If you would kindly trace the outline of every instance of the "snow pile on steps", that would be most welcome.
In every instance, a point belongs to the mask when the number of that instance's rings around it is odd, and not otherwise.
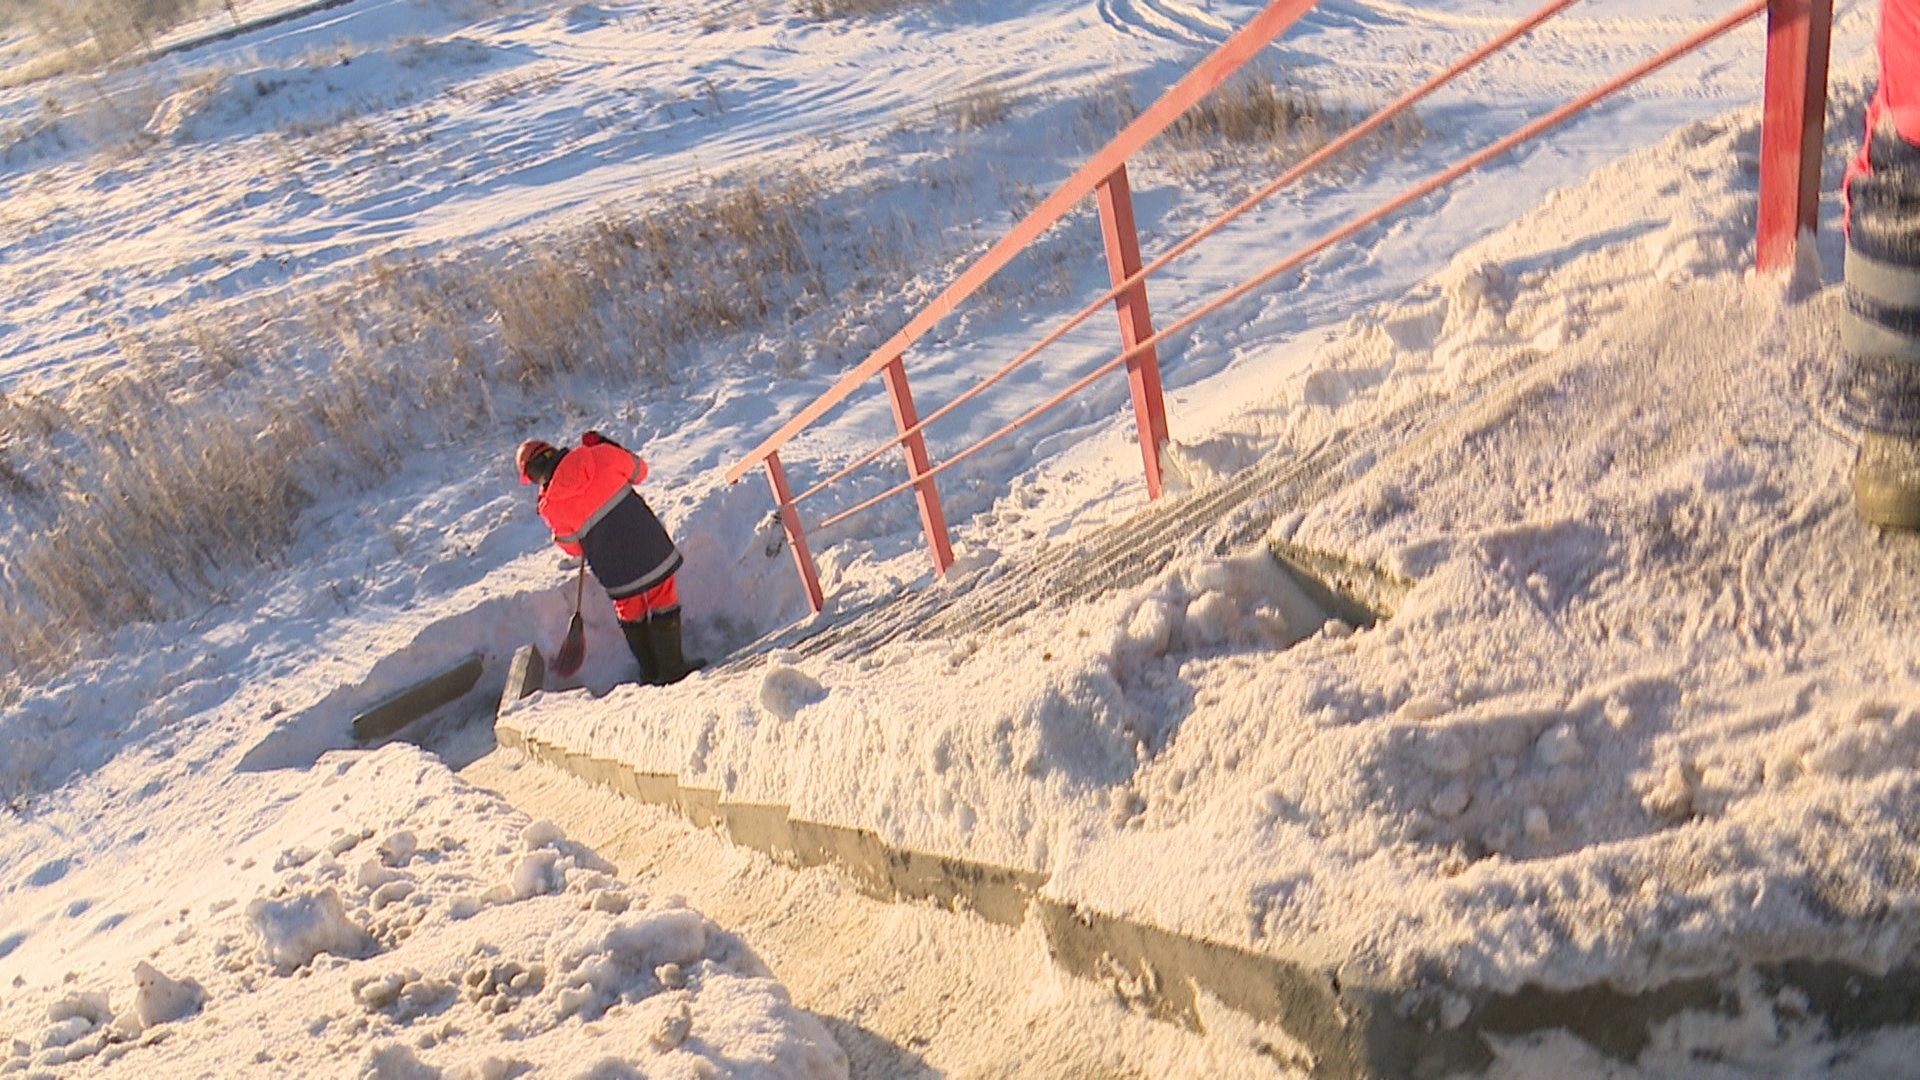
[[[0,1075],[99,1076],[123,1060],[156,1074],[215,1060],[294,1075],[351,1064],[355,1076],[493,1078],[591,1067],[593,1075],[731,1075],[823,1080],[847,1075],[846,1056],[816,1019],[797,1008],[748,947],[675,898],[628,889],[594,853],[468,786],[414,747],[397,744],[364,755],[325,758],[310,772],[279,775],[289,790],[277,826],[241,851],[259,852],[235,860],[224,879],[175,883],[180,914],[148,932],[152,960],[111,975],[92,962],[101,938],[141,931],[113,923],[66,949],[55,939],[80,911],[29,916],[25,950],[48,950],[47,969],[70,964],[68,981],[18,989],[6,1001],[12,1036],[0,1039]]]
[[[1920,547],[1858,527],[1846,501],[1847,446],[1819,418],[1819,389],[1836,356],[1833,288],[1801,303],[1748,276],[1757,131],[1750,116],[1692,125],[1657,147],[1622,160],[1461,257],[1428,290],[1354,323],[1283,396],[1288,429],[1242,433],[1301,445],[1506,364],[1518,371],[1501,389],[1441,426],[1349,463],[1350,482],[1319,505],[1277,523],[1277,535],[1374,561],[1419,582],[1394,621],[1355,635],[1334,624],[1286,650],[1292,634],[1221,634],[1204,598],[1218,560],[1180,561],[1144,587],[949,643],[891,645],[855,664],[700,678],[672,691],[625,688],[594,704],[551,694],[520,706],[513,723],[536,738],[720,790],[730,801],[786,803],[795,817],[873,828],[893,845],[1048,873],[1050,896],[1215,940],[1402,980],[1440,969],[1467,986],[1644,986],[1756,960],[1821,957],[1884,971],[1914,951],[1920,857],[1901,810],[1920,792],[1920,664],[1908,598],[1920,577]]]

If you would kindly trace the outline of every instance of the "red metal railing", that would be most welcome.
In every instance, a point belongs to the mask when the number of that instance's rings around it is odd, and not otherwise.
[[[1793,265],[1801,236],[1816,225],[1831,0],[1753,0],[1664,51],[1282,259],[1156,332],[1144,283],[1149,276],[1449,82],[1578,1],[1552,0],[1475,51],[1357,125],[1155,259],[1142,266],[1126,169],[1129,159],[1258,54],[1315,4],[1316,0],[1277,0],[1152,105],[886,343],[726,472],[730,483],[764,462],[800,576],[816,614],[825,603],[797,506],[898,446],[906,452],[909,479],[814,526],[823,529],[913,489],[937,572],[943,575],[954,561],[935,478],[1121,367],[1127,367],[1150,499],[1161,495],[1160,453],[1168,437],[1157,355],[1158,344],[1378,221],[1582,112],[1593,104],[1765,12],[1770,12],[1757,263],[1764,272]],[[903,353],[1090,194],[1097,195],[1113,287],[1001,368],[924,419],[919,416],[906,380]],[[924,429],[993,386],[1111,302],[1121,322],[1121,353],[1005,426],[934,466],[925,447]],[[877,373],[883,375],[900,433],[797,496],[792,493],[778,450]]]

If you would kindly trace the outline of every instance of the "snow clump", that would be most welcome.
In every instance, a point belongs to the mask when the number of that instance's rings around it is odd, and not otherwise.
[[[260,898],[249,903],[246,910],[247,921],[259,939],[261,957],[285,975],[312,962],[321,952],[344,958],[360,958],[372,953],[376,944],[367,931],[349,920],[337,890],[331,889],[303,892],[281,899]]]
[[[122,1014],[115,1026],[132,1029],[134,1033],[162,1024],[178,1021],[197,1012],[205,1001],[206,993],[199,983],[191,979],[175,980],[143,961],[136,964],[133,972],[136,988],[134,1003],[130,1011],[131,1020],[137,1027],[129,1023],[129,1014]]]
[[[771,663],[760,687],[759,700],[768,713],[783,721],[792,721],[801,709],[825,699],[827,692],[820,683],[799,669],[785,664]]]

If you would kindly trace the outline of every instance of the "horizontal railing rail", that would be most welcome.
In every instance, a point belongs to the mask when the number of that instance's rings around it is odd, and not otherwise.
[[[1123,366],[1128,367],[1150,499],[1162,494],[1159,456],[1167,438],[1157,347],[1292,269],[1751,20],[1769,11],[1766,104],[1757,260],[1764,271],[1794,264],[1799,240],[1815,224],[1831,0],[1752,0],[1636,66],[1376,206],[1207,301],[1171,324],[1154,330],[1147,302],[1145,280],[1278,193],[1579,0],[1551,0],[1480,47],[1334,139],[1143,266],[1140,261],[1126,162],[1253,58],[1313,5],[1314,0],[1277,0],[1144,112],[896,334],[726,472],[733,483],[757,465],[764,465],[812,610],[819,612],[825,601],[797,507],[898,447],[906,452],[909,478],[816,524],[813,531],[829,528],[909,490],[915,491],[937,573],[944,574],[954,562],[935,479]],[[902,359],[907,349],[1091,194],[1099,199],[1113,286],[1000,368],[924,418],[917,414]],[[926,451],[925,429],[990,389],[1110,303],[1115,305],[1121,320],[1122,351],[1022,415],[935,465]],[[778,451],[876,374],[884,376],[899,433],[794,496]]]

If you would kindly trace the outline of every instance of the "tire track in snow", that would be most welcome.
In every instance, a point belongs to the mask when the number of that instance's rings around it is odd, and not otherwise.
[[[1428,29],[1493,33],[1513,25],[1523,15],[1520,6],[1499,14],[1469,14],[1434,10],[1385,0],[1324,0],[1301,19],[1301,25],[1340,25],[1378,31],[1393,29]],[[1614,39],[1626,34],[1679,38],[1702,29],[1714,20],[1706,17],[1598,18],[1561,14],[1533,33],[1537,34]]]
[[[1237,29],[1233,24],[1178,0],[1098,0],[1097,9],[1102,20],[1122,35],[1198,45],[1214,45],[1224,40]]]
[[[1450,35],[1490,36],[1511,26],[1523,15],[1519,7],[1496,14],[1447,12],[1384,0],[1323,0],[1299,19],[1290,33],[1318,30],[1357,30],[1372,34],[1404,33],[1417,38],[1438,30]],[[1104,22],[1126,36],[1172,41],[1185,44],[1218,45],[1239,29],[1238,24],[1177,0],[1098,0],[1097,9]],[[1617,47],[1624,39],[1677,40],[1712,24],[1712,17],[1601,18],[1561,14],[1530,34],[1533,41],[1600,42]]]

